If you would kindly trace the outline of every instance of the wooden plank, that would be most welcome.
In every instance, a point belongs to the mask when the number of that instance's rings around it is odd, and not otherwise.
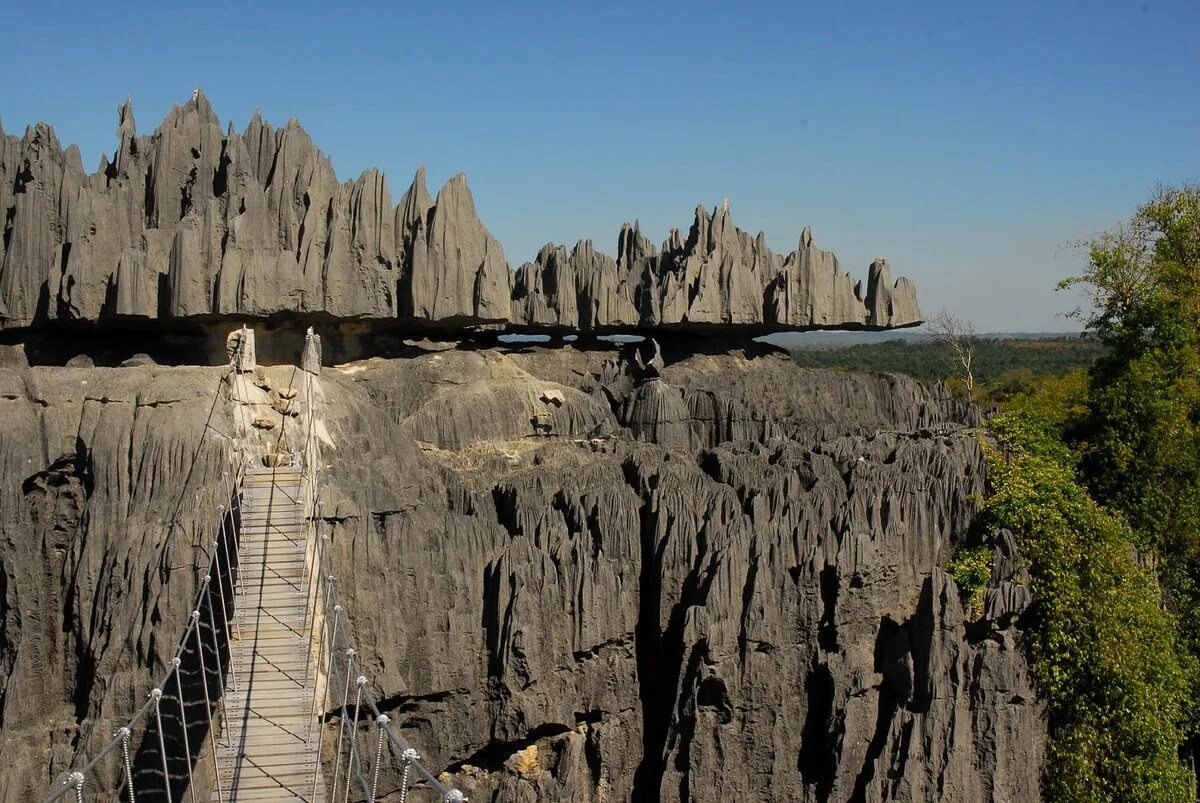
[[[222,741],[218,749],[224,753],[227,760],[224,764],[229,767],[233,767],[235,761],[243,755],[255,755],[245,751],[260,748],[265,751],[262,755],[295,755],[307,757],[313,755],[313,748],[316,743],[314,739],[312,742],[300,743],[285,734],[280,733],[276,735],[256,735],[251,745],[249,735],[246,739],[236,736],[228,743]]]
[[[222,777],[222,784],[228,786],[234,793],[234,799],[238,801],[245,799],[245,794],[251,791],[261,791],[276,790],[298,796],[311,792],[314,780],[315,761],[300,762],[288,767],[279,766],[261,769],[254,767],[254,760],[244,760],[239,772]]]

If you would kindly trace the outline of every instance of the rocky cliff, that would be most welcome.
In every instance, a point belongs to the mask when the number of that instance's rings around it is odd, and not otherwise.
[[[321,373],[326,425],[324,525],[332,535],[340,587],[376,698],[436,772],[445,772],[476,801],[765,800],[1037,800],[1046,727],[1021,648],[1021,614],[1028,603],[1011,543],[1002,533],[989,537],[1000,557],[981,610],[971,610],[941,567],[970,529],[986,471],[968,407],[904,378],[805,371],[775,352],[684,354],[537,347],[507,351],[466,346],[413,348],[404,358],[350,363]],[[217,499],[196,492],[218,480],[232,421],[219,369],[146,367],[0,369],[0,593],[6,603],[0,625],[0,801],[26,800],[100,742],[143,700],[149,677],[184,626]],[[263,373],[264,393],[289,380],[281,369]],[[381,785],[394,800],[397,773],[386,773]]]
[[[151,136],[138,135],[130,103],[119,109],[118,145],[93,174],[85,173],[77,147],[62,148],[52,128],[40,123],[18,137],[0,133],[0,209],[4,222],[0,248],[0,329],[19,330],[53,324],[187,322],[291,316],[310,321],[387,321],[409,330],[459,330],[470,327],[597,332],[662,329],[726,333],[732,326],[751,333],[823,327],[884,328],[920,323],[914,285],[903,277],[893,281],[887,261],[879,258],[869,268],[866,286],[844,273],[834,254],[817,248],[807,228],[796,249],[784,257],[733,224],[728,208],[699,209],[687,234],[674,230],[658,249],[632,224],[621,228],[615,260],[583,240],[570,250],[551,244],[513,273],[501,247],[478,218],[464,176],[455,176],[431,198],[421,170],[394,207],[386,178],[375,169],[340,183],[329,160],[294,120],[276,130],[256,115],[242,132],[222,128],[207,100],[198,90],[186,104],[174,107]]]

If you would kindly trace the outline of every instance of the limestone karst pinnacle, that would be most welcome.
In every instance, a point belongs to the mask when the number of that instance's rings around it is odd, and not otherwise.
[[[113,156],[87,175],[74,145],[64,150],[50,125],[36,124],[21,137],[0,133],[0,209],[5,215],[0,251],[0,329],[18,329],[63,321],[256,319],[283,314],[336,319],[392,320],[415,329],[455,329],[484,325],[522,330],[572,330],[598,332],[663,329],[697,332],[741,331],[751,333],[818,328],[891,328],[920,323],[914,285],[903,277],[893,282],[885,259],[871,264],[866,288],[843,270],[833,254],[817,248],[807,227],[796,250],[781,256],[733,224],[728,201],[710,211],[700,206],[686,235],[675,229],[657,250],[635,224],[621,227],[615,260],[583,239],[571,249],[550,243],[531,261],[511,271],[502,247],[479,219],[464,175],[453,176],[431,200],[422,168],[394,207],[386,177],[376,169],[340,183],[329,160],[294,119],[274,130],[257,111],[243,132],[222,128],[208,100],[198,89],[187,102],[173,108],[151,136],[138,136],[130,99],[118,108],[118,142]]]

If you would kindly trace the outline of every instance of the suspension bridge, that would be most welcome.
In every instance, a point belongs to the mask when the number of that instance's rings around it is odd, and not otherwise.
[[[461,803],[467,796],[442,784],[379,709],[353,644],[349,615],[339,601],[328,533],[322,532],[320,508],[320,440],[315,433],[320,344],[309,329],[301,368],[281,396],[286,402],[275,447],[265,449],[246,438],[229,453],[217,536],[208,546],[206,563],[198,568],[198,590],[175,651],[141,705],[102,749],[55,782],[43,802],[99,800],[227,803],[231,801],[378,801],[382,767],[399,757],[399,784],[387,791],[402,803],[408,799]],[[228,374],[223,375],[241,434],[252,432],[250,373],[254,371],[253,334],[244,328],[232,339]],[[304,422],[303,442],[288,446],[283,429],[293,416]],[[335,732],[321,720],[328,711],[337,722]],[[134,761],[135,743],[140,744],[143,760]]]

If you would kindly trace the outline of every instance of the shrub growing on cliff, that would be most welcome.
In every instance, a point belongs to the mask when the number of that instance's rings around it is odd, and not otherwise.
[[[990,578],[992,566],[992,549],[986,546],[961,548],[947,564],[946,571],[954,579],[962,594],[966,596],[969,602],[971,617],[978,616],[982,609],[984,589]]]
[[[1029,565],[1034,603],[1030,650],[1040,692],[1049,704],[1052,739],[1044,779],[1052,801],[1182,801],[1192,799],[1192,777],[1178,759],[1188,685],[1172,616],[1161,608],[1159,587],[1154,574],[1136,562],[1129,525],[1096,504],[1075,478],[1072,454],[1049,423],[1029,414],[1011,413],[993,417],[988,424],[996,445],[988,445],[991,491],[983,511],[984,523],[1016,532]]]

